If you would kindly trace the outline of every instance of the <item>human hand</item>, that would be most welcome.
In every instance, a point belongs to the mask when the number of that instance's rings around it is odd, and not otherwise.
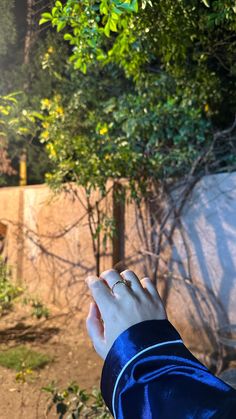
[[[167,316],[162,302],[157,290],[152,282],[149,278],[144,278],[140,281],[133,271],[125,270],[120,274],[115,270],[111,269],[102,273],[99,278],[95,276],[89,277],[86,280],[94,301],[90,303],[90,307],[86,322],[87,330],[96,351],[101,358],[105,359],[112,345],[118,336],[124,331],[135,324],[147,320],[165,320]],[[114,288],[114,294],[111,290],[112,286],[119,280],[125,280],[129,281],[131,288],[122,284],[117,284]]]

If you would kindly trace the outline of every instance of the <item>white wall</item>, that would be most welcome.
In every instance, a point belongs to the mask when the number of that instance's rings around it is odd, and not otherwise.
[[[204,177],[195,187],[191,196],[184,208],[181,219],[184,229],[187,242],[188,252],[180,233],[176,233],[175,240],[175,247],[173,253],[173,258],[177,261],[172,264],[174,269],[180,274],[189,277],[187,258],[189,256],[191,271],[191,276],[213,291],[216,297],[222,304],[228,316],[231,323],[236,323],[236,173],[224,173]]]

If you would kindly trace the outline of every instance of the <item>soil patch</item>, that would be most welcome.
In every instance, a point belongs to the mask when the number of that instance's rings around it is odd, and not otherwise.
[[[83,310],[75,310],[71,312],[64,312],[55,307],[49,307],[51,315],[48,319],[38,320],[32,317],[28,308],[17,304],[12,313],[0,318],[0,349],[7,349],[19,345],[24,345],[28,348],[49,356],[54,360],[40,370],[34,371],[33,375],[26,378],[26,382],[16,381],[16,372],[0,366],[0,386],[1,408],[0,419],[42,419],[59,417],[55,409],[45,416],[50,396],[40,390],[41,388],[47,386],[53,381],[60,389],[65,388],[74,380],[81,388],[91,392],[94,386],[99,388],[103,361],[96,353],[87,334],[85,323],[89,305],[89,301]]]

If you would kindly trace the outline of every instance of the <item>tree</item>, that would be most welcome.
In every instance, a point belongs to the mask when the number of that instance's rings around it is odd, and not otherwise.
[[[179,89],[190,97],[194,97],[200,107],[206,105],[210,108],[215,123],[227,124],[232,121],[235,107],[235,65],[234,52],[236,44],[235,34],[236,22],[236,9],[234,0],[216,0],[211,2],[195,0],[188,1],[180,0],[174,2],[170,0],[163,0],[156,2],[149,0],[133,0],[121,1],[117,0],[81,1],[68,0],[63,4],[57,0],[51,12],[42,15],[41,24],[50,21],[57,31],[67,30],[63,37],[72,45],[72,53],[70,58],[76,68],[84,72],[90,64],[98,60],[105,65],[109,63],[115,63],[124,69],[127,77],[132,76],[136,82],[143,83],[147,74],[153,73],[158,74],[165,72],[172,76],[179,85]]]
[[[5,141],[5,145],[14,170],[14,175],[8,176],[5,179],[8,185],[18,185],[19,181],[18,173],[19,169],[19,158],[23,148],[27,150],[28,180],[28,184],[44,182],[45,171],[50,169],[50,162],[43,146],[34,135],[34,130],[32,124],[30,129],[23,128],[27,118],[24,114],[26,109],[32,107],[36,108],[46,93],[51,93],[55,81],[48,77],[47,71],[43,70],[41,61],[47,47],[48,42],[47,37],[51,34],[39,28],[38,24],[40,13],[45,7],[50,5],[50,1],[39,1],[32,0],[28,2],[21,2],[21,5],[15,1],[9,2],[8,7],[12,4],[12,24],[9,23],[9,27],[12,27],[12,31],[15,35],[13,39],[12,44],[6,40],[5,56],[0,63],[1,76],[0,85],[0,93],[7,96],[9,92],[16,91],[19,93],[17,103],[12,110],[15,116],[16,120],[19,119],[19,124],[14,124],[8,125]],[[36,39],[39,42],[35,45]],[[23,10],[20,10],[20,5]]]
[[[45,144],[55,168],[49,179],[58,184],[66,180],[73,180],[89,187],[104,187],[108,178],[128,178],[132,187],[138,184],[139,189],[147,190],[146,183],[151,180],[180,179],[187,175],[195,161],[202,156],[213,142],[213,131],[228,123],[235,107],[235,85],[233,53],[235,44],[236,11],[232,2],[215,1],[210,8],[207,3],[193,0],[187,4],[184,0],[154,3],[150,1],[86,0],[79,2],[68,0],[64,3],[56,1],[51,11],[43,13],[40,25],[50,21],[58,32],[66,31],[64,38],[71,46],[69,60],[75,71],[82,71],[78,77],[79,93],[73,93],[70,101],[67,94],[59,100],[64,114],[57,117],[54,111],[58,105],[58,97],[48,99],[50,104],[47,109],[43,107],[44,122],[42,126],[41,139]],[[219,154],[219,141],[216,148],[208,154],[208,170],[223,170],[236,162],[235,155],[231,144]],[[105,84],[127,86],[106,94],[99,94]],[[221,112],[226,103],[232,112]],[[75,80],[74,73],[67,64],[71,79]],[[196,169],[204,172],[204,166]],[[81,108],[77,106],[80,99]]]
[[[135,185],[140,189],[145,190],[147,182],[151,179],[155,180],[170,178],[176,179],[188,174],[193,162],[202,152],[202,147],[209,145],[212,137],[212,129],[210,121],[202,118],[202,112],[185,97],[180,99],[177,93],[176,86],[172,79],[167,80],[165,75],[154,84],[151,92],[147,91],[149,86],[144,85],[137,90],[131,83],[124,89],[125,79],[121,77],[120,70],[110,66],[101,73],[95,68],[85,76],[81,75],[73,82],[74,92],[65,97],[58,95],[42,101],[42,114],[43,119],[40,136],[41,140],[45,145],[54,167],[48,178],[53,183],[59,185],[66,181],[75,181],[89,190],[98,187],[104,192],[106,183],[111,178],[116,179],[127,178],[132,189]],[[168,92],[165,86],[169,85]]]
[[[113,178],[115,182],[124,177],[128,180],[131,196],[145,200],[149,208],[151,231],[151,252],[159,255],[163,248],[161,234],[157,244],[153,238],[158,223],[163,231],[167,217],[158,220],[154,217],[164,216],[160,205],[154,212],[152,202],[162,189],[167,195],[171,187],[181,181],[186,183],[178,210],[171,210],[178,216],[196,180],[203,174],[231,170],[236,166],[234,125],[229,129],[222,129],[232,122],[235,110],[235,63],[234,56],[235,44],[236,10],[233,0],[218,0],[210,2],[196,0],[186,1],[117,0],[56,1],[50,11],[43,13],[40,24],[51,23],[69,44],[68,59],[64,64],[69,89],[64,93],[49,95],[41,102],[41,114],[40,137],[45,146],[54,167],[47,178],[54,187],[71,180],[84,187],[89,195],[92,189],[98,187],[105,194],[107,180]],[[152,274],[155,280],[159,261],[156,257]],[[45,60],[49,69],[54,54]],[[170,230],[173,234],[175,222]]]
[[[15,20],[13,10],[14,4],[14,0],[2,0],[1,3],[0,29],[0,57],[3,57],[7,54],[8,46],[14,44],[16,38]]]
[[[17,101],[14,94],[2,97],[0,95],[0,125],[1,129],[0,134],[0,186],[5,185],[6,183],[6,176],[11,176],[15,174],[15,172],[12,166],[10,158],[9,159],[7,148],[8,150],[7,134],[7,130],[8,124],[14,123],[14,118],[12,118],[12,110],[14,105]]]

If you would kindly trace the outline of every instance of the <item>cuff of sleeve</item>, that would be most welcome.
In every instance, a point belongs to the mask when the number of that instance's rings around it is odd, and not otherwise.
[[[114,342],[107,355],[103,366],[100,385],[102,395],[110,411],[112,412],[112,398],[114,389],[117,379],[124,368],[133,358],[141,352],[156,345],[157,346],[168,343],[182,342],[181,338],[179,334],[169,321],[165,319],[166,320],[149,320],[138,323],[132,326],[120,334]]]

